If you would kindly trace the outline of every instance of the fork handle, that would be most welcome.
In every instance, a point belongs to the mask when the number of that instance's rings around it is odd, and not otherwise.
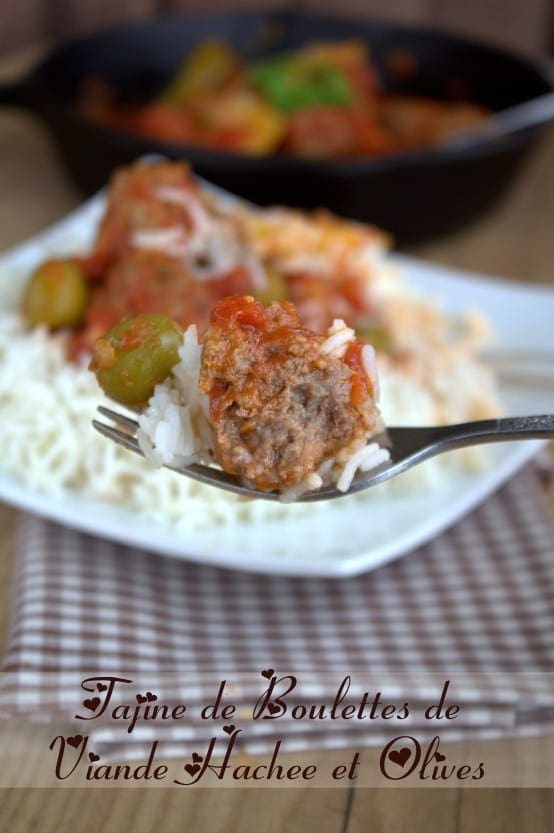
[[[438,428],[434,440],[444,448],[458,448],[483,442],[490,442],[537,438],[554,438],[554,414],[517,417],[513,417],[465,423]]]

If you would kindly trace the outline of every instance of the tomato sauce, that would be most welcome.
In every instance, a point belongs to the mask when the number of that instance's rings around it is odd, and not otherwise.
[[[211,425],[214,433],[216,458],[225,471],[243,476],[263,491],[295,485],[346,445],[362,439],[374,428],[378,415],[361,355],[362,343],[351,342],[343,358],[324,349],[326,337],[302,327],[294,306],[288,302],[275,302],[265,307],[253,297],[233,296],[220,300],[212,311],[210,327],[204,335],[200,384],[201,390],[209,396]]]

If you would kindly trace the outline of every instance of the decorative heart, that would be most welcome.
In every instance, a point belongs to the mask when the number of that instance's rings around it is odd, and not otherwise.
[[[272,715],[278,713],[281,709],[279,705],[273,703],[269,703],[267,707],[270,714]]]
[[[274,674],[274,669],[270,668],[261,671],[261,676],[267,679],[270,679]]]
[[[156,695],[149,691],[146,694],[146,698],[148,702],[156,701],[158,699]]]
[[[229,735],[231,735],[235,729],[235,725],[231,724],[223,726],[223,731]]]
[[[198,764],[186,764],[185,767],[186,772],[192,776],[194,776],[200,769],[200,765]]]
[[[146,696],[140,695],[142,694],[137,694],[136,697],[137,702],[140,704],[144,703],[147,699]]]
[[[94,753],[90,752],[89,755],[89,760],[93,763],[99,760],[100,758],[100,756]]]
[[[398,751],[394,750],[389,753],[389,759],[397,764],[403,768],[411,755],[411,751],[409,747],[404,747]]]
[[[81,744],[83,740],[83,739],[82,735],[78,734],[77,735],[68,737],[66,739],[67,743],[74,748],[78,748]]]
[[[107,685],[101,683],[97,683],[97,690],[100,692],[107,690]]]
[[[201,756],[197,753],[193,753],[192,755],[192,759],[193,763],[198,763],[203,761],[203,756]]]
[[[83,706],[89,710],[93,712],[97,709],[101,702],[99,697],[94,697],[94,698],[83,700]]]
[[[435,753],[435,757],[438,762],[441,762],[445,760],[446,758],[446,756],[436,751]]]

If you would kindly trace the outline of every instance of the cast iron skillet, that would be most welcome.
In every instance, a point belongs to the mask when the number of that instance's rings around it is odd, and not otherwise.
[[[498,111],[547,93],[552,85],[538,66],[500,50],[439,33],[381,23],[270,13],[250,13],[203,17],[170,16],[146,23],[119,26],[68,44],[55,51],[26,78],[0,90],[0,102],[24,106],[43,118],[57,143],[71,175],[87,194],[104,185],[113,168],[154,150],[173,158],[187,158],[199,174],[227,189],[262,204],[273,203],[308,206],[325,206],[342,214],[373,222],[390,231],[400,244],[414,243],[445,233],[463,225],[489,207],[502,192],[539,131],[525,124],[507,136],[479,138],[476,142],[378,159],[312,163],[288,157],[255,158],[157,142],[97,126],[80,118],[73,105],[76,89],[84,76],[100,75],[130,96],[148,97],[163,86],[190,47],[204,39],[218,37],[228,42],[249,58],[294,48],[307,41],[355,37],[366,39],[387,88],[442,97],[447,83],[465,84],[472,100]],[[387,73],[387,59],[392,49],[408,51],[419,68],[412,80],[401,83]]]

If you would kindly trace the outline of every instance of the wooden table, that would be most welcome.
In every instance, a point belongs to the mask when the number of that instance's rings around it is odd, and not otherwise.
[[[554,830],[553,789],[367,789],[363,788],[299,789],[166,789],[160,790],[118,789],[8,789],[0,791],[0,830],[12,833],[127,833],[173,833],[179,831],[204,833],[379,833],[545,833]],[[524,280],[552,282],[554,199],[554,130],[535,151],[504,200],[484,220],[451,237],[413,252],[434,261]],[[48,225],[71,209],[81,199],[66,176],[45,132],[27,115],[7,110],[0,113],[0,251]],[[5,633],[9,598],[15,512],[0,503],[0,634]],[[512,740],[490,743],[486,754],[490,766],[510,755],[531,762],[540,743],[540,754],[554,758],[553,738],[538,741]],[[48,727],[24,726],[20,730],[28,736],[29,758],[53,736]],[[2,61],[5,75],[29,62],[29,53]],[[0,726],[0,762],[6,766],[9,741],[8,728]]]

